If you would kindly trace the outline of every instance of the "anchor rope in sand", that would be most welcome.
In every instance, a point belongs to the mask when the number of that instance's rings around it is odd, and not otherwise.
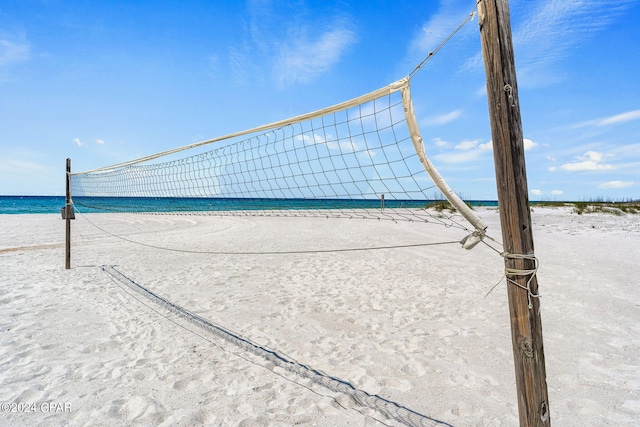
[[[239,347],[244,350],[262,358],[287,371],[309,380],[332,391],[344,394],[360,405],[377,411],[387,417],[398,421],[406,425],[415,427],[452,426],[448,423],[431,418],[377,395],[373,395],[363,390],[358,389],[349,382],[332,376],[299,362],[276,351],[255,343],[235,332],[231,331],[181,307],[141,285],[125,275],[113,266],[101,266],[102,271],[114,280],[124,284],[132,290],[181,318],[207,332]]]
[[[320,392],[307,385],[287,377],[287,376],[277,372],[267,366],[257,363],[249,357],[237,352],[232,351],[217,342],[213,338],[206,335],[184,325],[175,319],[170,317],[169,313],[163,313],[160,308],[155,308],[151,300],[144,301],[144,297],[136,293],[129,287],[117,280],[114,276],[109,275],[110,280],[126,293],[138,302],[180,328],[208,342],[222,351],[231,354],[248,362],[261,367],[271,372],[287,381],[305,388],[316,395],[333,400],[336,404],[346,410],[350,409],[333,396],[327,395]],[[388,425],[367,414],[357,408],[351,408],[385,425]]]
[[[267,251],[211,251],[173,248],[149,244],[124,237],[113,233],[105,229],[92,221],[80,211],[76,210],[86,221],[99,230],[115,238],[134,244],[155,249],[174,252],[197,254],[220,255],[283,255],[306,254],[331,253],[382,250],[386,250],[417,247],[437,246],[455,244],[461,244],[458,240],[452,241],[448,241],[421,243],[397,245],[391,245],[370,247],[348,248],[325,249],[303,250]]]

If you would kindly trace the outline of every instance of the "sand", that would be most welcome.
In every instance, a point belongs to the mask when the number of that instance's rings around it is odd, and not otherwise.
[[[277,254],[272,252],[375,247],[458,240],[465,235],[456,229],[405,222],[312,218],[93,214],[73,221],[72,270],[64,270],[64,222],[57,215],[0,215],[0,425],[148,426],[241,425],[387,426],[404,425],[513,426],[518,424],[516,396],[505,281],[484,297],[503,275],[502,257],[483,244],[468,252],[454,244],[364,251]],[[555,426],[640,426],[640,305],[638,297],[640,246],[640,217],[631,215],[572,214],[569,209],[540,208],[533,211],[535,250],[540,262],[539,279],[551,420]],[[212,334],[149,300],[104,271],[116,272],[243,340],[244,346],[223,334]],[[494,237],[500,237],[498,214],[493,208],[478,209]],[[297,366],[288,370],[268,358],[269,350]],[[104,233],[88,221],[114,234],[149,246],[140,246]],[[152,246],[219,254],[167,251]],[[398,408],[395,414],[375,407]]]

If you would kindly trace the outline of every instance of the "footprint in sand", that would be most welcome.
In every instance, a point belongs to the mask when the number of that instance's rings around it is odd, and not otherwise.
[[[236,410],[241,414],[248,414],[252,412],[253,410],[253,406],[247,403],[242,403],[236,407]]]
[[[387,388],[403,392],[407,392],[411,390],[412,386],[410,381],[403,379],[395,378],[387,378],[381,381],[381,384]]]
[[[452,330],[448,329],[441,329],[437,331],[436,330],[437,335],[441,337],[452,337],[458,335],[458,333]]]
[[[120,418],[126,420],[128,424],[139,424],[160,425],[166,418],[166,410],[156,401],[150,397],[140,396],[132,396],[129,398],[116,400],[110,409],[109,414],[116,418]]]
[[[421,364],[416,361],[413,361],[409,363],[404,365],[401,369],[401,371],[410,376],[414,377],[418,377],[422,376],[426,374],[426,370]]]

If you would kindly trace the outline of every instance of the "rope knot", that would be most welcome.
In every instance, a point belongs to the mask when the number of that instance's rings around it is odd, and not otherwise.
[[[518,269],[505,267],[505,275],[507,282],[511,284],[526,290],[528,295],[528,305],[529,309],[533,309],[532,298],[540,298],[539,292],[534,294],[531,289],[531,283],[536,275],[538,270],[539,264],[538,260],[534,254],[512,254],[504,251],[501,255],[504,259],[525,260],[530,260],[534,261],[534,269]],[[516,276],[524,277],[529,276],[525,287],[511,278]]]

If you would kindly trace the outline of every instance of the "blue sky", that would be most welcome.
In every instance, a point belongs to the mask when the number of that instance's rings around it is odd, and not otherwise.
[[[316,110],[369,92],[405,76],[474,10],[475,0],[345,2],[341,1],[179,1],[96,2],[47,0],[3,2],[0,9],[0,195],[63,195],[65,158],[70,157],[76,171],[108,165]],[[571,200],[640,198],[640,51],[640,0],[511,0],[510,6],[531,199]],[[412,80],[413,100],[428,154],[455,192],[468,199],[496,199],[496,194],[484,72],[477,19],[465,26]]]

